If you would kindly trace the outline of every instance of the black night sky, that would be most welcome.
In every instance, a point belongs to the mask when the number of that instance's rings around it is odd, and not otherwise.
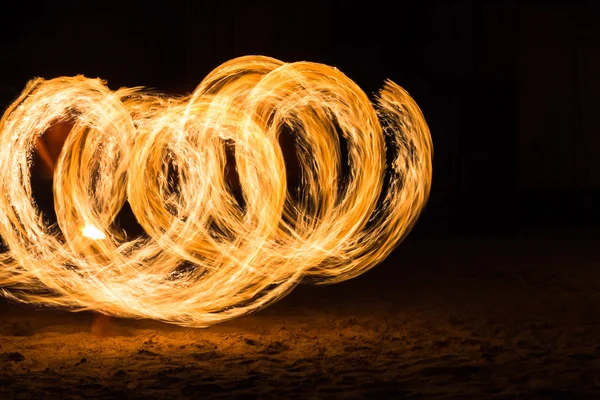
[[[89,367],[78,373],[74,398],[171,397],[313,398],[526,399],[600,399],[600,349],[594,342],[600,332],[600,322],[593,317],[600,311],[600,257],[596,248],[600,218],[600,66],[600,2],[590,1],[341,1],[162,1],[79,1],[7,2],[0,6],[0,105],[4,111],[32,77],[50,78],[78,74],[106,79],[110,87],[144,86],[176,94],[190,93],[213,68],[234,57],[259,53],[286,61],[314,61],[338,67],[371,95],[389,78],[408,90],[420,106],[431,129],[434,147],[434,174],[430,200],[415,229],[384,264],[363,276],[337,286],[300,288],[276,305],[256,315],[193,334],[216,345],[219,360],[196,356],[165,360],[163,344],[132,350],[147,363],[148,379],[165,392],[145,382],[137,364],[115,366],[100,357],[96,368],[89,349],[79,351]],[[155,331],[194,348],[182,354],[199,354],[197,346],[176,338],[188,331],[152,322],[111,321],[112,333],[93,335],[95,315],[36,311],[4,301],[4,328],[0,327],[0,398],[52,397],[60,392],[60,384],[27,384],[37,376],[50,380],[64,375],[48,360],[47,370],[27,375],[37,367],[25,364],[45,357],[28,354],[26,338],[52,331],[106,341],[99,351],[110,352],[115,340]],[[241,343],[262,342],[280,359],[282,367],[273,367],[254,353],[229,353],[222,339],[231,334]],[[325,350],[312,358],[293,351],[295,340],[317,348],[321,331]],[[380,337],[370,333],[370,312],[387,325]],[[340,339],[353,329],[367,339],[354,347]],[[249,362],[229,375],[216,366],[239,362],[236,355]],[[202,375],[216,378],[201,386],[194,368],[204,368]],[[274,332],[276,326],[287,326],[288,336]],[[111,375],[110,367],[125,371],[121,377]],[[480,342],[475,350],[464,337]],[[306,366],[305,372],[294,372],[299,363]],[[65,338],[66,347],[81,339]],[[383,380],[383,370],[393,377]]]
[[[496,1],[422,2],[388,5],[383,2],[360,3],[340,1],[270,2],[266,1],[164,2],[151,6],[136,2],[49,2],[35,8],[26,3],[9,7],[3,13],[0,71],[0,95],[5,108],[31,78],[81,74],[106,79],[111,87],[144,86],[175,93],[191,92],[204,76],[221,63],[241,55],[262,54],[288,61],[313,61],[337,66],[370,94],[375,93],[388,77],[407,89],[420,105],[431,128],[435,147],[435,170],[431,201],[421,224],[436,225],[436,229],[465,230],[473,233],[510,231],[537,226],[597,223],[600,217],[593,206],[600,183],[600,167],[596,161],[598,122],[594,111],[598,103],[598,30],[595,25],[598,9],[593,2]]]

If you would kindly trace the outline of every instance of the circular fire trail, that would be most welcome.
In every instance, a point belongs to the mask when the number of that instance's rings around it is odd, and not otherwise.
[[[432,172],[432,145],[429,131],[420,109],[405,90],[388,80],[373,103],[354,82],[334,67],[308,62],[286,63],[263,56],[247,56],[228,61],[211,72],[190,96],[171,97],[136,88],[108,89],[104,81],[80,76],[30,80],[20,97],[6,111],[0,122],[0,234],[7,251],[0,255],[0,294],[24,302],[96,311],[114,316],[155,319],[186,326],[204,327],[257,310],[281,298],[302,280],[315,283],[335,283],[357,276],[381,262],[408,233],[428,199]],[[32,195],[31,167],[37,139],[55,123],[75,121],[56,164],[53,186],[57,224],[48,224]],[[126,201],[146,234],[131,239],[115,220]],[[280,142],[283,134],[293,136],[295,170]],[[232,149],[238,185],[235,189],[227,176],[228,149]],[[296,170],[297,188],[289,183]]]

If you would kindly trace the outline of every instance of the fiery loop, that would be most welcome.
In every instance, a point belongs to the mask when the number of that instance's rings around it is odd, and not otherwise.
[[[152,94],[135,87],[110,91],[101,80],[78,77],[32,80],[0,122],[0,233],[9,251],[0,256],[0,283],[2,294],[24,301],[98,311],[117,316],[151,318],[187,326],[203,327],[259,309],[288,293],[303,277],[325,284],[351,279],[382,261],[411,229],[428,197],[431,181],[432,144],[426,123],[415,101],[395,83],[387,81],[374,106],[356,84],[334,67],[309,62],[287,63],[258,55],[231,60],[212,71],[189,97],[171,98]],[[54,193],[58,226],[47,226],[33,201],[30,178],[31,157],[35,141],[52,123],[74,117],[76,122],[63,148],[54,176]],[[301,186],[295,197],[287,187],[286,160],[278,141],[282,130],[291,131],[296,139]],[[127,200],[147,235],[129,241],[113,220]],[[225,179],[225,141],[234,143],[236,166],[244,204],[240,204]],[[341,161],[347,152],[349,172],[344,175]],[[82,235],[82,229],[93,229],[94,235]],[[391,164],[386,169],[386,151]]]

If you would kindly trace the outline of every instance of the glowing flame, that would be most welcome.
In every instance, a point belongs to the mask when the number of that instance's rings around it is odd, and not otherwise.
[[[96,227],[92,225],[85,225],[85,226],[81,228],[81,234],[85,237],[87,237],[94,240],[101,240],[106,238],[106,235],[100,230]]]
[[[410,230],[428,198],[431,180],[432,145],[427,125],[415,101],[399,86],[387,80],[374,105],[362,90],[336,68],[310,62],[286,63],[259,55],[230,60],[210,73],[189,97],[167,97],[131,87],[111,92],[102,80],[79,77],[31,80],[19,98],[8,108],[0,123],[0,234],[9,251],[0,256],[0,293],[21,301],[96,310],[109,315],[151,318],[187,326],[206,326],[254,311],[282,297],[304,278],[316,283],[333,283],[355,277],[384,260]],[[32,152],[36,141],[53,123],[75,120],[56,165],[53,186],[58,227],[47,226],[32,198],[30,175]],[[287,159],[279,143],[283,131],[294,136],[300,186],[288,188]],[[146,235],[129,240],[114,219],[127,200]],[[226,176],[227,146],[233,146],[239,189],[233,190]]]

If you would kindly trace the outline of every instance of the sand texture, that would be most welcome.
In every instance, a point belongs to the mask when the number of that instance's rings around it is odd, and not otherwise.
[[[597,235],[564,233],[560,235],[526,235],[497,238],[413,238],[404,243],[389,260],[361,277],[338,285],[317,287],[302,285],[282,301],[258,313],[205,329],[189,329],[147,320],[126,320],[103,317],[91,312],[77,313],[41,309],[5,302],[0,303],[0,399],[109,399],[114,398],[295,399],[600,399],[600,252]]]

